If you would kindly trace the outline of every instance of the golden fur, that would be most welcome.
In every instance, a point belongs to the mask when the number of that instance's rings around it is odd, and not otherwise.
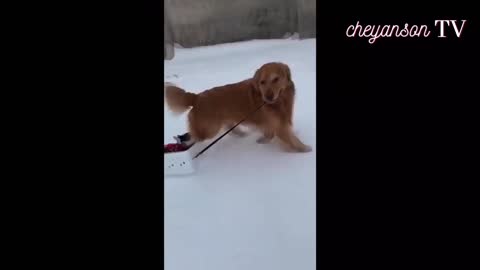
[[[188,114],[189,132],[194,141],[198,142],[215,137],[222,128],[230,128],[246,117],[250,115],[242,124],[255,127],[263,133],[263,137],[257,140],[258,143],[267,143],[276,136],[294,151],[301,152],[311,152],[311,147],[301,142],[292,130],[292,119],[295,91],[289,67],[282,63],[267,63],[258,69],[252,78],[236,83],[213,88],[202,92],[198,94],[190,93],[174,85],[165,85],[167,106],[176,113],[181,113],[191,108]],[[266,103],[262,108],[252,115],[250,114],[264,102]],[[240,130],[234,129],[234,134],[243,135]]]

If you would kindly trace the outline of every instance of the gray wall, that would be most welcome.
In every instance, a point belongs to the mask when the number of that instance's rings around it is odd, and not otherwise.
[[[295,0],[297,10],[298,18],[298,31],[301,38],[309,38],[316,37],[316,0]]]
[[[241,0],[237,1],[227,0],[165,0],[165,20],[164,24],[165,36],[165,44],[164,51],[165,59],[172,59],[174,55],[173,43],[177,43],[184,47],[192,47],[255,39],[281,38],[287,33],[299,32],[301,38],[310,38],[316,36],[316,0]]]
[[[174,38],[172,26],[170,17],[169,6],[164,2],[165,3],[164,12],[164,59],[171,60],[174,56]]]

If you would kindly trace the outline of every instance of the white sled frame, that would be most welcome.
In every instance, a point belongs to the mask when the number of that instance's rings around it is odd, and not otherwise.
[[[188,149],[180,152],[164,153],[164,175],[186,175],[195,173],[195,168],[193,159],[192,146]]]

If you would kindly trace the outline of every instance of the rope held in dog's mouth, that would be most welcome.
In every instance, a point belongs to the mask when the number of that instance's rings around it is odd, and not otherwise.
[[[260,106],[249,115],[240,121],[228,130],[218,138],[212,142],[201,151],[195,156],[192,158],[194,159],[201,155],[203,153],[217,142],[227,134],[230,132],[240,124],[251,116],[255,113],[267,103],[263,102]]]

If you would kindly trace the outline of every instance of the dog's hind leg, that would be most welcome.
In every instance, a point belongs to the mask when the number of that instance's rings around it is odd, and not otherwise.
[[[218,134],[221,129],[221,125],[220,124],[215,122],[216,121],[199,121],[192,116],[192,114],[189,114],[189,133],[191,136],[191,140],[194,142],[199,142],[210,139],[214,137]]]
[[[247,132],[244,131],[238,126],[232,129],[231,134],[236,136],[239,137],[243,137],[247,136]],[[234,126],[232,123],[231,125],[227,125],[227,128],[230,129]]]
[[[265,144],[270,142],[274,137],[274,132],[270,130],[264,130],[263,132],[263,136],[258,139],[257,138],[257,143],[261,144]]]

